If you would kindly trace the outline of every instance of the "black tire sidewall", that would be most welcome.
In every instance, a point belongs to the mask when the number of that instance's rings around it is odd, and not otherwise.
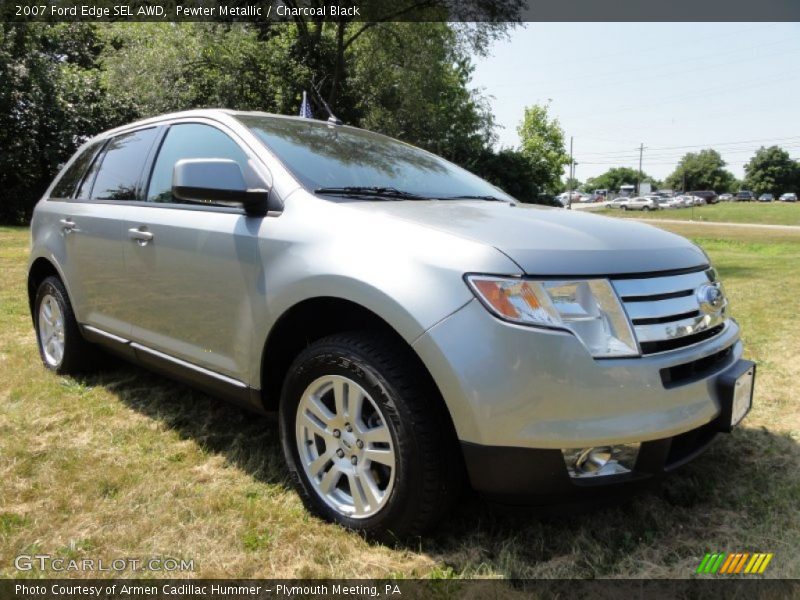
[[[41,359],[46,368],[59,373],[70,373],[78,370],[89,357],[89,345],[85,341],[80,333],[66,289],[60,280],[52,276],[45,279],[38,287],[33,308],[33,314],[37,345]],[[64,353],[60,364],[56,366],[50,364],[46,361],[39,331],[39,319],[41,302],[46,295],[52,296],[59,305],[62,315],[64,327]]]
[[[294,484],[307,508],[326,519],[340,524],[348,528],[383,537],[385,532],[395,532],[401,537],[404,523],[413,517],[415,501],[413,491],[417,486],[420,456],[415,442],[412,429],[403,417],[402,399],[392,385],[370,361],[368,357],[345,347],[324,346],[305,352],[296,360],[284,383],[280,408],[280,426],[282,443]],[[394,486],[388,501],[376,515],[361,519],[354,519],[341,514],[320,498],[310,483],[300,460],[296,442],[295,423],[298,405],[302,394],[313,381],[325,375],[340,375],[351,379],[363,387],[377,404],[390,431],[395,452]]]

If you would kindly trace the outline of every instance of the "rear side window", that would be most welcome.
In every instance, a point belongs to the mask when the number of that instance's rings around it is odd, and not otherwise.
[[[79,193],[79,197],[108,200],[137,200],[137,189],[148,153],[157,133],[157,128],[150,128],[120,135],[110,140],[103,154],[94,164]]]
[[[163,142],[154,166],[147,194],[147,201],[165,203],[174,202],[171,191],[174,164],[181,159],[228,159],[236,161],[245,173],[248,159],[244,151],[225,133],[209,125],[193,123],[184,123],[171,126]]]
[[[89,145],[81,151],[77,157],[65,171],[56,184],[50,196],[52,198],[70,198],[74,195],[77,186],[103,142],[99,141]]]

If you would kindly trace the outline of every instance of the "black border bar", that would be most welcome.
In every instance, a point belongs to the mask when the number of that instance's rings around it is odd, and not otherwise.
[[[47,21],[54,22],[138,21],[272,22],[316,21],[395,22],[445,21],[450,22],[783,22],[800,22],[800,1],[794,0],[393,0],[299,0],[289,3],[302,13],[293,13],[282,0],[0,0],[0,21],[13,22]]]

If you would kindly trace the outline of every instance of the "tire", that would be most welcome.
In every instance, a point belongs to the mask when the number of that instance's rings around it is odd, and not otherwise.
[[[329,336],[310,345],[294,361],[284,382],[280,404],[280,434],[292,482],[307,509],[322,518],[381,541],[401,541],[425,532],[440,520],[452,504],[464,481],[463,461],[449,417],[432,384],[413,359],[409,349],[385,335],[369,332],[354,332]],[[361,396],[361,410],[344,410],[337,398],[348,397],[350,402]],[[326,421],[320,418],[320,404],[327,408]]]
[[[628,207],[624,205],[620,207],[623,211],[627,211],[628,209]]]
[[[646,206],[645,206],[641,209],[645,212],[649,212],[650,210],[650,208]]]
[[[45,367],[60,374],[70,374],[88,370],[92,366],[95,356],[94,347],[83,338],[76,321],[66,289],[59,278],[50,275],[38,287],[34,303],[33,316],[39,353]]]

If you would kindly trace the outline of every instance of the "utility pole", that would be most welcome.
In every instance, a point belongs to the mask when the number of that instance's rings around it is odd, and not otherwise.
[[[570,138],[570,155],[568,185],[568,199],[567,208],[571,209],[572,193],[573,175],[574,171],[573,154],[573,135]]]
[[[640,185],[642,177],[642,167],[643,145],[641,142],[640,147],[639,168],[637,178],[636,195],[639,196],[640,194]]]

